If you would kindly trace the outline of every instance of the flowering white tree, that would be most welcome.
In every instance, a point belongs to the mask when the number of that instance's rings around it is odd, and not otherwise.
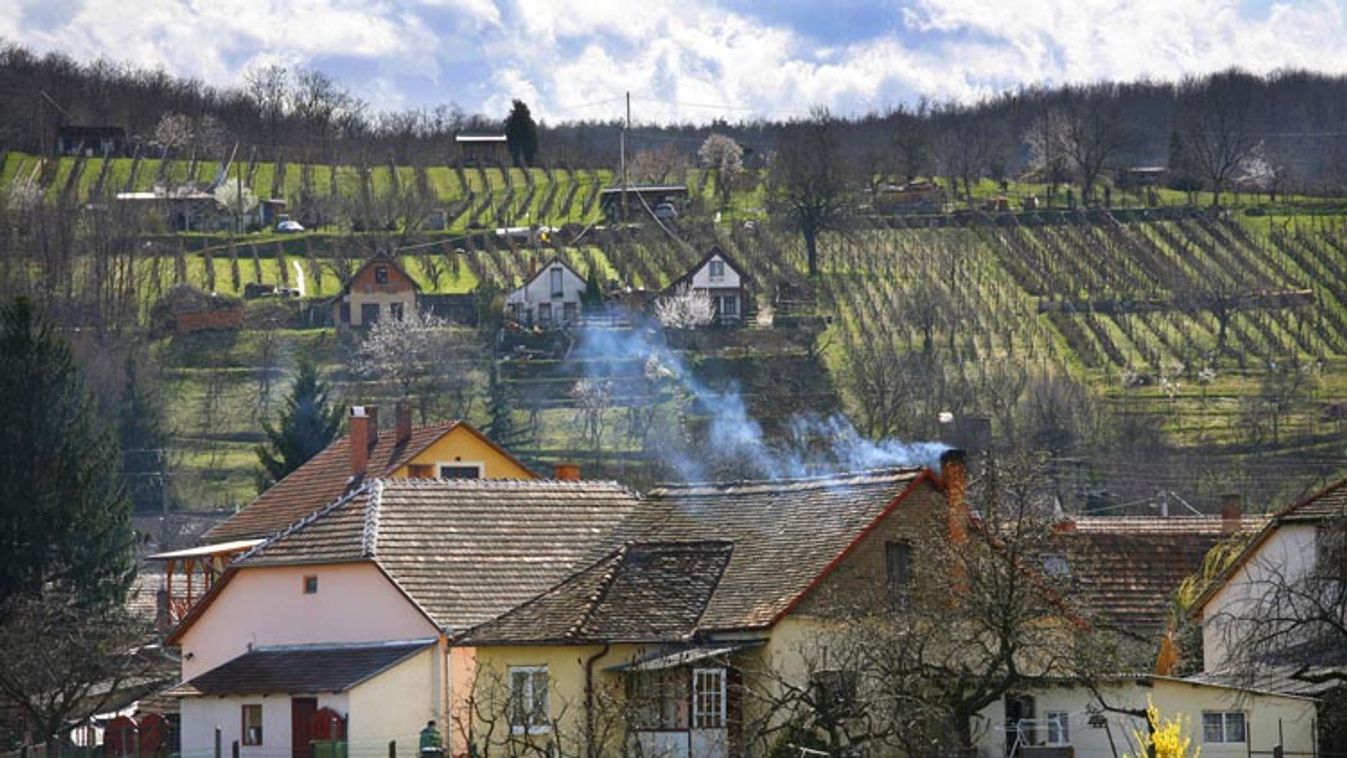
[[[695,328],[709,324],[714,320],[715,312],[710,296],[705,290],[695,290],[685,284],[675,290],[674,294],[660,298],[655,305],[655,316],[662,326],[668,329],[686,329]]]
[[[458,416],[467,416],[471,399],[472,379],[456,359],[476,349],[470,331],[450,328],[445,320],[428,313],[407,314],[403,319],[381,319],[373,325],[355,350],[352,363],[359,374],[391,388],[400,400],[416,400],[421,419],[425,423],[432,407],[448,404],[447,410]]]
[[[701,164],[716,173],[716,190],[722,207],[728,205],[731,190],[736,179],[743,171],[742,159],[743,149],[737,142],[728,136],[712,133],[706,139],[698,150],[698,157]]]

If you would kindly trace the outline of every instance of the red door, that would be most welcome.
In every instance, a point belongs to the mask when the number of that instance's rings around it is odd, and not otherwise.
[[[292,698],[292,758],[312,758],[312,750],[311,746],[313,718],[318,709],[316,698]]]

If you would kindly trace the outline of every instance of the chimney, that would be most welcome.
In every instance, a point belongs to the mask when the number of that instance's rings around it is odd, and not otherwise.
[[[1067,533],[1073,533],[1077,531],[1077,525],[1075,521],[1069,517],[1064,517],[1052,524],[1052,529],[1054,533],[1062,534]]]
[[[952,544],[958,545],[966,543],[969,512],[966,500],[967,480],[967,469],[966,454],[962,449],[952,448],[943,453],[939,460],[943,485],[947,502],[947,519],[948,535]]]
[[[364,475],[367,468],[370,450],[378,441],[377,406],[352,406],[350,410],[349,423],[349,434],[351,465],[351,474],[356,477]]]
[[[579,465],[571,463],[563,463],[554,465],[554,479],[562,481],[579,481],[581,478],[581,469]]]
[[[395,407],[396,419],[396,435],[395,440],[396,444],[401,445],[407,443],[410,439],[412,431],[412,408],[410,402],[404,399],[398,401]]]
[[[1241,496],[1237,493],[1231,493],[1223,496],[1221,503],[1222,534],[1233,534],[1241,530],[1242,523],[1242,513]]]

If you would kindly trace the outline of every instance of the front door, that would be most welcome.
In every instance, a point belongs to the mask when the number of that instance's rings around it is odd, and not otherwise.
[[[313,718],[318,709],[316,698],[297,698],[292,698],[292,722],[291,726],[292,740],[292,758],[312,758],[312,726]]]
[[[728,737],[726,711],[726,668],[694,668],[692,672],[692,715],[689,739],[689,753],[692,758],[725,758],[728,754]]]

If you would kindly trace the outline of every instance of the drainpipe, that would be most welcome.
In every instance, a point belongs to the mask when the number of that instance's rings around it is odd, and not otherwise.
[[[604,642],[603,646],[600,651],[587,658],[585,664],[585,724],[586,754],[588,758],[595,758],[598,754],[594,741],[594,730],[593,699],[594,692],[593,673],[593,665],[610,651],[610,642]]]

